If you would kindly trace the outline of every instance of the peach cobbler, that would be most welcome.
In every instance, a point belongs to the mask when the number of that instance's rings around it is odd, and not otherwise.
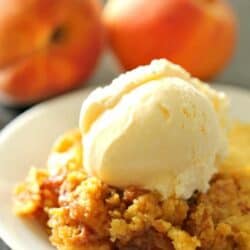
[[[173,197],[163,201],[158,193],[130,187],[123,190],[106,185],[94,177],[88,178],[82,167],[81,142],[81,137],[78,130],[67,133],[58,139],[53,148],[49,158],[47,169],[31,169],[25,182],[16,187],[16,196],[15,211],[21,216],[32,216],[39,220],[48,227],[51,242],[59,249],[162,249],[192,250],[201,247],[198,249],[250,249],[250,149],[249,145],[250,137],[250,125],[242,125],[238,124],[232,129],[230,137],[230,154],[223,166],[223,171],[213,177],[209,191],[205,194],[196,193],[188,200],[177,199]]]
[[[24,182],[18,185],[15,191],[15,201],[14,208],[17,215],[35,218],[47,229],[51,243],[60,250],[181,250],[238,250],[250,250],[250,125],[239,123],[229,126],[226,111],[229,102],[224,94],[213,90],[208,86],[193,78],[184,70],[164,60],[158,60],[149,65],[124,74],[107,87],[98,89],[91,94],[83,104],[80,117],[80,128],[67,132],[56,141],[49,156],[46,169],[32,168]]]

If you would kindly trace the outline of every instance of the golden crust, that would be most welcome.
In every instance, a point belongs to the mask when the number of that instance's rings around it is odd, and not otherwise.
[[[232,129],[231,129],[229,137],[230,137],[229,150],[229,155],[224,162],[221,167],[222,171],[229,171],[231,170],[236,171],[234,170],[240,168],[245,168],[250,169],[250,125],[248,124],[243,124],[238,122],[234,124]]]
[[[31,169],[26,181],[17,187],[15,198],[15,212],[22,216],[32,216],[38,219],[42,217],[49,229],[51,243],[61,250],[80,250],[143,249],[185,250],[204,249],[220,250],[227,249],[234,249],[245,250],[250,249],[250,178],[249,157],[242,154],[250,154],[248,150],[248,144],[241,132],[249,136],[250,127],[241,127],[244,125],[236,125],[233,130],[230,139],[232,144],[229,157],[223,165],[221,172],[212,178],[210,190],[205,194],[196,193],[187,201],[174,198],[163,200],[158,193],[131,187],[122,190],[106,185],[96,178],[88,177],[82,167],[82,150],[80,132],[76,130],[70,132],[59,138],[55,144],[49,157],[47,170]],[[231,150],[239,146],[242,152],[235,150]],[[234,166],[229,159],[233,159]],[[238,133],[242,134],[237,137]]]

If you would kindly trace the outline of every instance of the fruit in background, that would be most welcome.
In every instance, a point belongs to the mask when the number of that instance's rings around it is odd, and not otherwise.
[[[68,90],[78,86],[89,77],[95,67],[103,46],[103,26],[101,22],[101,4],[96,0],[86,0],[82,1],[76,0],[0,0],[0,101],[9,104],[28,104]]]
[[[105,7],[103,15],[103,19],[108,31],[111,46],[123,66],[127,70],[148,63],[155,58],[166,58],[186,68],[192,75],[204,79],[209,79],[222,70],[231,57],[235,46],[236,36],[236,19],[232,10],[227,1],[221,0],[125,0],[110,0]]]

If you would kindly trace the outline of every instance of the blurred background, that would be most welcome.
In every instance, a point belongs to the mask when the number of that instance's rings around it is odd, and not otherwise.
[[[250,89],[250,23],[249,19],[250,7],[250,0],[234,0],[226,1],[226,6],[216,5],[217,0],[200,2],[215,2],[216,18],[220,21],[210,21],[201,13],[192,13],[193,17],[200,14],[203,18],[196,25],[200,27],[199,35],[187,39],[187,44],[193,44],[195,49],[191,53],[183,38],[182,30],[189,29],[185,26],[190,17],[188,12],[178,13],[172,13],[168,20],[172,23],[166,25],[166,30],[159,17],[164,18],[164,0],[158,6],[154,6],[155,1],[148,0],[152,9],[142,9],[136,14],[132,12],[137,8],[128,7],[125,0],[117,1],[122,2],[121,6],[113,8],[117,11],[105,10],[105,18],[106,26],[104,30],[109,41],[112,53],[116,55],[117,60],[110,56],[103,56],[108,53],[102,49],[103,29],[100,19],[101,11],[87,1],[80,6],[74,6],[75,0],[69,0],[64,4],[58,4],[59,0],[53,2],[49,8],[45,10],[47,0],[34,0],[34,6],[25,6],[26,1],[16,6],[9,5],[13,0],[2,0],[0,6],[0,129],[28,107],[47,98],[84,86],[78,83],[88,82],[94,86],[101,84],[106,84],[116,75],[121,68],[129,69],[142,62],[142,65],[157,50],[156,57],[161,57],[161,53],[169,58],[181,62],[196,76],[216,82],[238,86]],[[145,36],[143,41],[136,39],[141,30]],[[216,35],[214,41],[209,38],[213,30],[213,24]],[[44,49],[47,37],[52,47]],[[0,240],[0,250],[9,249]],[[233,15],[237,21],[237,30],[235,34]],[[234,14],[228,10],[228,3],[232,6]],[[151,22],[144,24],[148,14]],[[199,41],[198,36],[208,37]],[[171,34],[171,30],[177,30],[176,33]],[[169,41],[170,47],[165,46]],[[237,41],[234,49],[234,40]],[[152,16],[150,11],[155,11]],[[208,67],[206,60],[210,62]],[[14,63],[14,69],[10,68]],[[65,22],[65,26],[60,24]],[[180,48],[185,48],[183,52]],[[123,65],[118,66],[118,62]],[[64,5],[68,5],[66,9]],[[210,26],[206,26],[208,22]],[[158,34],[154,33],[158,30]]]
[[[238,41],[235,54],[231,62],[224,72],[223,71],[219,77],[218,75],[218,81],[228,83],[239,85],[245,87],[250,87],[250,51],[249,47],[250,43],[250,24],[249,20],[250,2],[249,0],[229,0],[234,9],[238,19],[238,23],[239,34]]]

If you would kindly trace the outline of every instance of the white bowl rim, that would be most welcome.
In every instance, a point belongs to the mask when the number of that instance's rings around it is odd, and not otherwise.
[[[78,96],[80,92],[85,92],[89,93],[95,89],[95,88],[91,87],[87,87],[79,90],[75,90],[69,93],[64,94],[60,96],[44,101],[30,108],[19,115],[15,118],[0,131],[0,143],[2,139],[2,138],[7,136],[17,124],[23,120],[29,119],[29,118],[34,112],[38,112],[46,106],[60,102],[67,98],[73,98],[73,96]],[[212,83],[211,86],[217,88],[222,91],[225,90],[225,92],[230,91],[237,93],[241,95],[248,96],[249,99],[250,97],[250,91],[248,88],[240,87],[235,86],[230,84]]]

